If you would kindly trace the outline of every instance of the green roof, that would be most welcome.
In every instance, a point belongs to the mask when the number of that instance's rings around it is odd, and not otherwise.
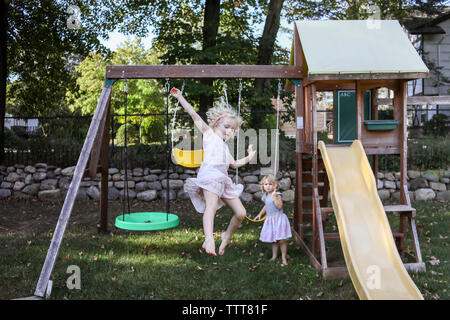
[[[314,21],[297,21],[296,24],[306,64],[306,75],[310,78],[316,76],[317,79],[333,76],[340,75],[339,79],[350,78],[349,75],[368,74],[391,74],[408,74],[416,78],[426,77],[429,71],[397,20],[316,20]],[[291,56],[291,64],[293,64],[293,56]],[[414,73],[423,73],[415,76]],[[351,77],[356,80],[359,77]]]

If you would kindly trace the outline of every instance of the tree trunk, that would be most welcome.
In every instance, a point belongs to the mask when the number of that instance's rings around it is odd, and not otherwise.
[[[259,41],[258,54],[258,58],[257,65],[266,65],[272,63],[275,41],[280,25],[280,19],[281,11],[283,6],[284,0],[270,0],[268,11],[262,36]],[[265,116],[257,113],[251,113],[251,128],[259,128],[263,125]],[[266,85],[266,79],[256,79],[255,82],[256,95],[261,98]],[[264,110],[270,108],[270,101],[269,104],[259,103],[252,108],[252,110]]]
[[[203,32],[202,55],[200,62],[200,64],[215,64],[215,59],[210,59],[216,55],[213,52],[216,45],[216,40],[218,32],[220,20],[220,0],[206,0],[205,7]],[[199,111],[203,118],[209,106],[212,106],[214,97],[211,93],[201,93]],[[212,92],[213,79],[201,79],[200,81],[203,86],[210,88],[208,92]]]
[[[219,31],[220,15],[220,0],[206,0],[205,7],[205,14],[203,20],[203,33],[202,56],[199,64],[215,64],[215,61],[213,52],[217,42],[217,35]],[[204,87],[209,88],[208,93],[200,93],[200,104],[199,111],[203,118],[207,118],[204,114],[213,103],[215,97],[211,94],[213,83],[213,79],[201,79],[200,82]]]
[[[4,152],[5,142],[4,127],[6,110],[6,95],[7,73],[7,14],[8,6],[7,1],[1,1],[0,8],[0,69],[0,164],[3,163],[4,158],[5,154]]]

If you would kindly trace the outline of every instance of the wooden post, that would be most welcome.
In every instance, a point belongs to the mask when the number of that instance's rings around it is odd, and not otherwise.
[[[105,84],[92,120],[75,169],[74,174],[65,199],[52,239],[35,291],[34,295],[41,297],[44,297],[48,284],[62,240],[78,191],[80,183],[90,155],[101,121],[105,116],[109,99],[111,94],[111,87]]]
[[[362,133],[362,124],[364,120],[364,99],[363,92],[361,86],[361,81],[356,81],[356,90],[355,94],[356,102],[356,133],[357,139],[361,141]]]
[[[300,238],[304,239],[303,226],[303,196],[302,192],[303,186],[303,177],[302,158],[304,146],[304,109],[305,105],[304,100],[304,85],[302,80],[301,86],[295,88],[295,99],[296,121],[296,176],[295,197],[294,218],[293,216],[294,229],[298,231]],[[294,23],[294,62],[296,66],[302,67],[303,62],[301,45],[296,25]]]
[[[376,87],[375,89],[371,89],[371,119],[374,120],[378,120],[378,107],[377,100],[378,90]],[[372,169],[375,177],[377,179],[379,168],[379,157],[377,154],[373,155],[373,165]]]
[[[317,120],[316,89],[315,84],[310,84],[309,89],[310,97],[309,104],[311,112],[312,149],[312,189],[313,191],[311,195],[312,199],[312,205],[313,211],[312,215],[313,227],[313,254],[316,255],[320,252],[319,240],[319,224],[323,223],[317,219],[318,215],[318,210],[320,210],[319,203],[315,197],[319,195],[314,192],[318,187],[318,164],[317,131]]]
[[[108,193],[109,185],[108,187],[109,165],[109,145],[110,109],[110,99],[109,99],[106,112],[104,130],[102,138],[101,151],[100,153],[101,157],[100,159],[101,163],[101,180],[100,203],[100,219],[98,227],[98,230],[104,232],[108,231],[107,219],[108,221]]]
[[[407,86],[406,88],[407,82],[406,80],[398,80],[399,84],[398,89],[394,94],[394,115],[397,108],[400,119],[398,119],[399,123],[400,131],[399,139],[400,137],[400,198],[401,204],[407,204],[407,198],[405,192],[405,188],[402,186],[407,186]]]
[[[409,196],[407,193],[407,80],[398,80],[398,90],[394,93],[394,113],[399,115],[399,122],[400,132],[399,136],[400,142],[400,200],[401,204],[406,205],[409,203]],[[399,252],[406,250],[406,242],[407,216],[400,213],[399,230],[404,236],[400,238]],[[399,112],[395,112],[396,108]]]

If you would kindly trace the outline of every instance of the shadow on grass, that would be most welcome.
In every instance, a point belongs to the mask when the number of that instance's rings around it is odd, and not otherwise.
[[[99,203],[91,202],[76,202],[52,275],[54,285],[51,299],[223,299],[235,300],[244,299],[358,299],[349,279],[324,280],[311,266],[309,260],[293,239],[288,240],[289,266],[281,267],[281,260],[271,261],[271,245],[262,243],[258,240],[262,223],[244,222],[228,245],[224,256],[210,257],[202,252],[201,245],[203,239],[201,215],[195,212],[188,201],[171,201],[171,211],[180,217],[180,225],[176,228],[162,231],[142,232],[132,232],[116,229],[113,225],[115,217],[121,214],[121,202],[109,202],[109,233],[97,233],[96,224],[99,212]],[[3,201],[0,217],[0,299],[8,299],[32,295],[34,291],[61,208],[63,203],[52,204],[35,201]],[[448,205],[435,203],[429,205],[417,204],[419,236],[424,259],[427,263],[427,273],[412,276],[425,298],[448,298],[448,241],[446,237],[449,217]],[[216,246],[220,243],[219,233],[227,227],[232,212],[228,207],[218,211],[215,222]],[[79,266],[81,274],[81,289],[68,289],[66,282],[70,275],[67,271],[69,265]],[[164,210],[164,202],[145,203],[136,201],[131,203],[132,212]],[[326,242],[330,261],[340,265],[343,261],[339,242]],[[261,203],[245,204],[250,216],[254,216],[261,208]],[[288,216],[292,217],[292,204],[287,204],[284,209]],[[440,264],[432,265],[428,262],[433,257],[442,260]]]

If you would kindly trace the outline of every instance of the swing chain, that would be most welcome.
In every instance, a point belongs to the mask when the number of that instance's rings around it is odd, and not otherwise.
[[[226,84],[224,80],[223,85],[223,89],[226,101],[227,108],[229,106],[228,101],[227,93]]]
[[[241,97],[242,89],[242,79],[239,79],[239,83],[238,100],[238,116],[240,116]],[[237,131],[237,135],[236,142],[237,140],[236,147],[236,159],[240,158],[239,157],[239,135],[240,129],[238,126]],[[238,184],[238,178],[239,170],[240,169],[236,168],[235,178],[235,183]]]
[[[169,78],[165,78],[166,82],[165,81],[165,86],[166,94],[169,94],[170,90],[170,87]]]

